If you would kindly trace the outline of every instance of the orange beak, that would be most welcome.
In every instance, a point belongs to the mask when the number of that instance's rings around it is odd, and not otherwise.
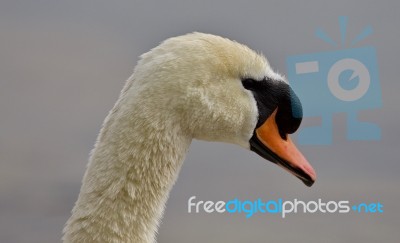
[[[308,186],[312,186],[316,179],[316,173],[310,164],[300,151],[297,148],[288,135],[287,135],[285,140],[280,136],[276,120],[277,109],[271,114],[271,115],[262,125],[255,129],[255,132],[250,141],[251,149],[252,150],[264,158],[279,165],[300,179]]]

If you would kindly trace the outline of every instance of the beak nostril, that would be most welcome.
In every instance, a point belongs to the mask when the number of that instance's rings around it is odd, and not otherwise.
[[[279,131],[279,133],[282,139],[286,141],[287,141],[288,137],[288,134],[286,133],[282,133],[284,132]]]

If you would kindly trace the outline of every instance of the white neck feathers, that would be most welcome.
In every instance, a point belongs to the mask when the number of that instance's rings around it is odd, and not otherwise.
[[[64,242],[122,242],[149,243],[155,241],[155,234],[170,191],[177,177],[185,155],[192,139],[182,133],[178,125],[164,120],[157,121],[153,119],[163,119],[154,115],[144,114],[149,111],[143,109],[145,100],[141,99],[131,99],[127,98],[128,88],[132,85],[128,82],[119,100],[106,119],[90,159],[78,200],[74,208],[73,213],[64,230]]]

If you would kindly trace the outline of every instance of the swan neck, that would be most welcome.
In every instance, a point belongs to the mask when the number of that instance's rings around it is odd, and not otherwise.
[[[87,170],[84,177],[79,197],[72,214],[64,230],[64,242],[124,242],[147,243],[155,242],[155,235],[170,191],[176,180],[186,153],[192,139],[187,136],[176,126],[164,121],[157,123],[152,115],[152,121],[145,117],[140,109],[140,104],[129,104],[133,109],[127,112],[123,101],[119,101],[106,119],[90,158]],[[163,124],[162,128],[153,124]]]

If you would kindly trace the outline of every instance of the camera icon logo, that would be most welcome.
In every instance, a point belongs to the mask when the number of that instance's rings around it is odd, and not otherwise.
[[[327,82],[328,82],[328,86],[332,94],[337,98],[344,101],[354,101],[359,99],[365,95],[369,88],[370,82],[370,77],[369,72],[365,65],[356,59],[346,58],[338,61],[332,66],[328,73]],[[354,71],[350,79],[351,80],[359,76],[359,84],[355,88],[350,90],[342,88],[339,78],[341,73],[345,71],[349,68]]]
[[[314,53],[287,57],[287,69],[288,79],[292,88],[302,102],[304,111],[304,117],[321,117],[321,126],[300,128],[297,139],[300,144],[331,144],[333,139],[333,129],[332,118],[335,113],[344,112],[347,114],[347,140],[380,140],[380,127],[375,124],[368,122],[362,122],[357,119],[357,112],[362,110],[375,109],[380,108],[382,104],[381,90],[376,59],[376,51],[374,47],[370,46],[364,47],[350,48],[333,51]],[[342,45],[345,41],[345,32],[347,24],[347,17],[340,17],[339,20],[342,38]],[[352,42],[352,46],[372,33],[372,29],[368,27]],[[336,45],[336,43],[331,39],[321,30],[317,30],[316,36],[331,44]]]

